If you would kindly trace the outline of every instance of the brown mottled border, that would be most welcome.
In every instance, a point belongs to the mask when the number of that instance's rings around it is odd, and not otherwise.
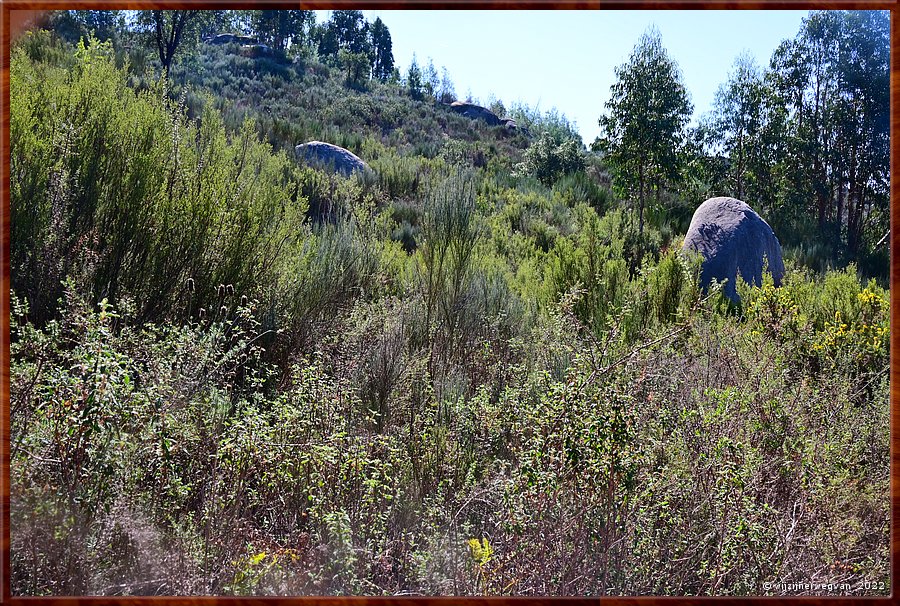
[[[9,94],[10,37],[23,30],[43,10],[90,8],[91,9],[271,8],[302,6],[305,9],[380,8],[380,9],[584,10],[614,10],[614,9],[699,10],[788,9],[891,10],[891,177],[900,170],[900,0],[265,0],[251,3],[245,0],[161,0],[153,1],[72,0],[0,0],[0,603],[14,606],[74,606],[87,603],[93,606],[174,604],[179,606],[269,606],[277,602],[318,606],[445,606],[445,605],[473,604],[479,606],[586,606],[600,603],[618,606],[800,603],[809,606],[855,603],[878,605],[900,603],[895,587],[896,573],[900,564],[900,290],[894,287],[900,281],[900,180],[891,178],[890,259],[891,337],[890,338],[891,577],[892,597],[769,597],[727,598],[728,597],[490,598],[484,597],[272,597],[272,598],[188,597],[11,597],[9,571],[10,571],[10,443],[9,397],[10,397],[10,151],[9,150]]]
[[[9,139],[10,122],[9,113],[9,86],[10,42],[9,13],[5,4],[0,9],[0,107],[0,412],[0,472],[0,557],[0,601],[6,603],[10,598],[10,530],[10,422],[9,418],[10,400],[10,251],[10,189],[9,180],[10,162]]]

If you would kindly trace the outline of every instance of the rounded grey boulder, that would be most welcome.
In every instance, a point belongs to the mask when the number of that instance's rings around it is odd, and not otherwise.
[[[735,285],[738,273],[748,284],[761,285],[764,266],[771,273],[776,286],[780,286],[785,271],[780,244],[771,227],[745,202],[729,197],[719,197],[706,200],[695,210],[682,249],[696,251],[702,255],[701,286],[705,289],[714,277],[719,281],[728,280],[723,293],[735,302],[739,301]]]
[[[455,112],[471,119],[479,119],[485,122],[491,126],[497,126],[506,124],[499,117],[488,109],[474,104],[457,101],[450,104],[450,109]]]
[[[368,165],[360,158],[348,150],[339,146],[319,141],[311,141],[296,146],[295,151],[298,156],[312,165],[348,176],[356,172],[363,172],[369,169]]]

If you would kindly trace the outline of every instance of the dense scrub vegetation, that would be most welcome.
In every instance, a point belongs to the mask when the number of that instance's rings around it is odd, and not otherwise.
[[[783,286],[739,284],[740,305],[698,287],[699,260],[678,253],[680,229],[664,212],[647,213],[615,195],[605,161],[571,143],[564,118],[537,116],[528,135],[467,120],[385,78],[352,83],[337,59],[301,53],[291,61],[240,56],[231,49],[202,45],[164,69],[140,49],[89,39],[74,46],[47,32],[33,32],[13,47],[11,74],[12,312],[11,320],[11,581],[14,594],[455,594],[534,595],[795,593],[767,583],[850,583],[854,592],[889,593],[888,294],[882,281],[862,277],[853,263],[820,271],[789,255]],[[293,145],[312,137],[344,145],[369,161],[374,171],[344,179],[301,165],[291,154]]]

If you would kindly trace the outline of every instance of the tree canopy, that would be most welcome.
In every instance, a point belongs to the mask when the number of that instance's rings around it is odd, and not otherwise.
[[[598,120],[603,133],[599,146],[606,155],[617,177],[617,185],[623,195],[638,196],[640,231],[643,231],[646,194],[653,187],[658,201],[663,186],[677,178],[679,165],[678,151],[682,144],[687,123],[693,109],[679,69],[663,47],[660,34],[656,29],[651,29],[643,35],[627,62],[615,69],[617,79],[611,90],[611,96],[605,107],[608,112]]]
[[[390,33],[387,27],[379,17],[372,24],[370,29],[371,37],[372,59],[372,76],[382,81],[388,80],[392,75],[394,68],[394,59],[392,49],[392,41]]]

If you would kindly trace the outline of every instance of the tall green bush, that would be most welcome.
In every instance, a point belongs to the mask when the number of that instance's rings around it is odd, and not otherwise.
[[[192,312],[218,304],[220,284],[252,297],[270,276],[274,260],[298,239],[306,207],[293,163],[258,140],[249,122],[230,139],[218,114],[208,103],[197,120],[188,120],[181,102],[170,100],[165,80],[142,92],[127,87],[125,72],[115,67],[111,46],[92,39],[79,45],[71,72],[31,61],[22,46],[14,48],[11,73],[11,139],[12,287],[31,302],[34,319],[52,318],[64,277],[76,273],[94,300],[133,300],[136,315],[143,320],[158,319],[187,308]]]

